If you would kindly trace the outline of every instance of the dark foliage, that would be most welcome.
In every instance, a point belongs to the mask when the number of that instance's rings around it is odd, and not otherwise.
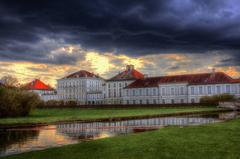
[[[0,88],[0,117],[9,117],[26,116],[29,114],[32,109],[41,103],[41,101],[38,95],[34,93],[22,90],[15,88]]]

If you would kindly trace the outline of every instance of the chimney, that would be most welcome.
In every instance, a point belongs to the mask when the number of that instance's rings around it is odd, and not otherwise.
[[[134,65],[127,65],[126,68],[128,71],[132,71],[134,69]]]
[[[212,73],[215,73],[216,69],[214,68],[212,68]]]

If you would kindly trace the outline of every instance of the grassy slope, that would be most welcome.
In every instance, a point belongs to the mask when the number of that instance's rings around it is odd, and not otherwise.
[[[32,158],[37,159],[84,159],[116,159],[120,158],[135,159],[154,159],[158,158],[165,159],[235,159],[240,158],[240,119],[223,123],[213,124],[201,126],[194,126],[183,128],[173,127],[161,129],[157,131],[148,132],[115,137],[80,143],[75,145],[70,145],[58,148],[55,148],[12,156],[6,157],[9,159],[28,159]]]
[[[28,117],[8,118],[5,118],[1,119],[0,117],[0,124],[4,124],[33,123],[46,123],[58,121],[74,120],[87,119],[97,119],[101,118],[118,117],[136,116],[145,115],[167,114],[170,113],[188,112],[205,111],[218,110],[217,108],[209,107],[202,107],[198,108],[194,107],[196,108],[149,108],[119,109],[73,109],[69,108],[63,109],[37,109],[32,112]]]

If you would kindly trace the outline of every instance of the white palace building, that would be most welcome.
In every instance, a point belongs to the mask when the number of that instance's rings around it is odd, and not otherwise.
[[[240,79],[235,79],[222,72],[217,72],[213,71],[209,73],[190,74],[152,77],[147,77],[135,69],[133,65],[127,65],[126,70],[109,79],[105,80],[99,76],[84,70],[79,71],[65,77],[57,81],[57,92],[58,100],[62,100],[66,101],[73,100],[83,105],[88,104],[157,104],[192,103],[198,103],[202,96],[208,96],[226,93],[240,97]]]

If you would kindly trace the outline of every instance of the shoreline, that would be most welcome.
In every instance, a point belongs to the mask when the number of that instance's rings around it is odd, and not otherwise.
[[[29,123],[11,124],[0,124],[0,131],[3,131],[7,129],[17,128],[36,127],[41,126],[45,126],[57,124],[62,124],[74,122],[80,122],[84,123],[91,122],[104,122],[115,121],[119,121],[135,119],[140,119],[145,118],[145,119],[149,118],[164,117],[178,116],[191,115],[200,114],[217,113],[226,112],[230,112],[233,110],[229,109],[223,109],[219,110],[214,110],[189,112],[168,113],[165,114],[145,115],[129,116],[104,118],[89,119],[65,120],[61,121],[61,120],[54,122],[33,123]]]

